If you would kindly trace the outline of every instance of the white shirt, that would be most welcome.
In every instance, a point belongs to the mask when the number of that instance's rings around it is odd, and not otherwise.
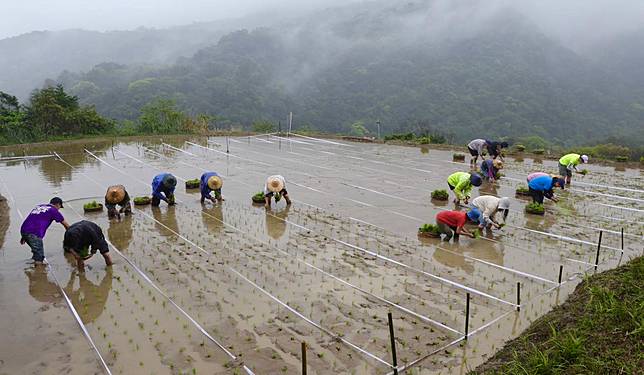
[[[485,195],[474,198],[471,203],[472,206],[477,208],[481,213],[482,217],[484,218],[485,222],[490,221],[496,222],[494,217],[499,206],[500,198],[495,197],[490,195]]]
[[[483,139],[474,139],[468,144],[468,148],[475,150],[478,152],[479,156],[482,156],[486,149],[486,145],[487,145],[486,141]]]

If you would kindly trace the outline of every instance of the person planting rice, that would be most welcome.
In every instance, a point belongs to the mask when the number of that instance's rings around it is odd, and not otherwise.
[[[30,247],[34,264],[39,265],[44,264],[45,257],[44,252],[43,238],[52,222],[55,221],[62,224],[66,230],[70,227],[59,210],[63,208],[63,200],[57,196],[51,199],[49,204],[41,204],[36,206],[29,214],[22,223],[20,231],[21,235],[20,244],[26,244]]]
[[[108,219],[116,218],[120,218],[120,214],[123,213],[127,215],[131,214],[131,204],[129,195],[125,189],[123,185],[115,185],[108,187],[105,197],[105,205],[108,211]],[[116,205],[121,206],[118,211]]]
[[[531,180],[529,180],[528,184],[529,192],[532,197],[534,202],[541,204],[543,204],[544,198],[545,197],[557,203],[557,199],[554,195],[554,188],[557,187],[564,189],[565,184],[565,180],[557,176],[552,176],[545,174],[547,175],[543,175],[535,177]]]
[[[169,173],[163,173],[154,177],[152,184],[152,206],[157,207],[159,206],[161,201],[165,201],[169,205],[174,205],[175,203],[174,191],[177,183],[176,177]]]
[[[200,180],[200,186],[201,198],[200,200],[202,204],[205,202],[205,199],[209,199],[214,203],[217,201],[221,202],[224,201],[221,192],[223,181],[219,175],[215,172],[207,172],[202,174]],[[214,192],[214,196],[210,193]]]
[[[479,229],[494,227],[499,229],[503,226],[496,220],[495,216],[498,211],[503,211],[503,220],[504,224],[509,213],[510,201],[508,197],[497,198],[497,197],[489,195],[485,195],[474,198],[471,204],[472,209],[476,209],[480,212],[479,221]]]
[[[271,200],[274,196],[277,203],[282,197],[286,200],[286,205],[291,205],[291,201],[285,186],[286,183],[284,177],[280,175],[274,175],[267,178],[266,183],[264,189],[265,205],[266,209],[271,207]]]
[[[467,146],[472,158],[470,161],[471,167],[475,167],[479,156],[484,157],[487,147],[487,141],[483,139],[473,139]]]
[[[503,169],[503,161],[497,160],[487,159],[482,162],[481,167],[481,174],[492,183],[495,183],[496,176],[501,169]]]
[[[480,213],[474,209],[469,212],[459,211],[441,211],[436,216],[436,222],[440,235],[445,234],[444,241],[449,242],[453,236],[455,241],[457,241],[461,233],[475,239],[475,235],[467,230],[464,226],[468,221],[473,222],[478,222]]]
[[[71,253],[76,260],[79,272],[84,272],[84,261],[92,257],[99,250],[104,259],[107,267],[113,265],[109,252],[109,247],[106,241],[101,228],[96,224],[89,221],[83,220],[69,226],[64,236],[63,246],[65,253]]]
[[[453,202],[459,204],[462,199],[466,205],[470,197],[471,189],[472,191],[473,186],[480,186],[482,182],[481,178],[478,174],[474,173],[471,174],[466,172],[456,172],[449,176],[447,180],[448,185],[451,191],[453,191],[456,197]]]
[[[572,153],[562,156],[559,160],[559,173],[561,176],[565,176],[565,180],[566,184],[571,184],[572,170],[574,169],[575,172],[579,172],[576,166],[583,162],[584,164],[588,162],[589,159],[587,155],[581,155]]]
[[[502,142],[492,141],[486,140],[486,145],[488,153],[492,159],[496,159],[498,156],[501,161],[503,161],[504,160],[501,154],[502,149],[505,148],[509,147],[509,143],[507,142]]]

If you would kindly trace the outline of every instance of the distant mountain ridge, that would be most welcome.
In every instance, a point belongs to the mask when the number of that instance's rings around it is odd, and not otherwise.
[[[236,31],[224,35],[216,42],[199,49],[191,56],[158,66],[129,63],[102,63],[85,73],[65,72],[57,80],[88,104],[94,104],[100,113],[118,119],[136,119],[142,106],[158,97],[172,98],[188,113],[206,113],[217,117],[220,123],[248,125],[257,120],[280,121],[290,110],[296,114],[296,124],[334,132],[348,132],[354,123],[361,123],[373,131],[380,120],[384,131],[438,131],[453,135],[457,142],[473,137],[489,137],[538,135],[557,143],[570,145],[610,139],[629,144],[644,143],[644,95],[641,65],[636,62],[642,52],[628,48],[644,41],[644,33],[622,37],[621,42],[603,46],[608,54],[580,55],[548,37],[522,15],[511,9],[484,12],[467,1],[448,2],[448,8],[437,9],[435,0],[411,2],[378,1],[331,8],[262,28]]]

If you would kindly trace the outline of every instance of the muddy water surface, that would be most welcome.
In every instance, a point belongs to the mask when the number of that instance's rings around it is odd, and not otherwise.
[[[639,170],[589,166],[591,173],[562,193],[559,204],[547,203],[546,216],[527,215],[522,210],[527,200],[514,197],[514,190],[532,170],[555,172],[556,163],[508,160],[505,177],[495,184],[485,184],[473,193],[512,197],[512,207],[507,226],[476,239],[462,238],[456,244],[416,238],[417,227],[453,205],[429,200],[431,190],[446,188],[446,176],[469,166],[451,161],[451,151],[359,144],[340,145],[304,139],[285,141],[267,137],[259,139],[230,138],[228,154],[225,139],[185,138],[125,142],[89,142],[4,149],[4,155],[39,155],[57,152],[61,157],[2,163],[0,192],[8,198],[10,221],[0,260],[2,329],[9,339],[0,343],[0,373],[99,373],[104,371],[65,303],[61,290],[65,291],[112,373],[245,373],[242,363],[255,373],[300,373],[300,342],[307,342],[310,373],[388,373],[391,361],[387,312],[393,313],[399,366],[409,365],[419,373],[466,373],[554,305],[561,302],[585,272],[593,271],[599,229],[604,231],[599,259],[603,270],[642,252],[644,184]],[[30,265],[28,248],[18,244],[21,217],[55,194],[65,198],[67,221],[91,220],[99,224],[113,247],[114,267],[106,268],[100,256],[90,259],[86,274],[79,274],[61,251],[63,228],[54,222],[44,241],[51,270]],[[105,213],[82,214],[82,205],[94,199],[101,201],[108,184],[125,184],[132,197],[149,194],[151,178],[163,170],[178,176],[177,207],[136,206],[132,217],[108,221]],[[294,204],[287,208],[282,200],[270,210],[250,204],[250,196],[261,189],[267,174],[284,174]],[[199,191],[184,189],[183,180],[197,178],[205,169],[219,172],[224,178],[224,203],[199,205]],[[465,331],[466,294],[470,295],[469,341],[458,342]],[[625,232],[622,254],[621,228]]]

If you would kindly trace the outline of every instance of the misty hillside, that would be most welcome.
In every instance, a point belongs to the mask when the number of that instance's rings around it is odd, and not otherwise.
[[[251,16],[241,19],[203,23],[163,29],[154,29],[140,28],[136,30],[99,32],[83,30],[37,31],[10,38],[0,39],[0,90],[11,93],[21,98],[26,98],[33,89],[42,87],[45,79],[56,77],[65,70],[76,72],[89,70],[95,65],[105,62],[114,62],[124,64],[172,64],[181,56],[190,56],[200,49],[216,43],[221,36],[240,27],[252,27],[262,21]]]
[[[133,65],[102,64],[84,74],[66,73],[58,79],[85,103],[95,104],[100,113],[118,119],[131,119],[137,116],[141,107],[157,97],[171,97],[189,113],[206,113],[216,116],[221,124],[249,124],[256,120],[282,121],[289,110],[295,112],[297,126],[308,126],[325,131],[346,132],[354,122],[361,122],[371,130],[379,119],[387,132],[411,129],[437,130],[454,135],[461,141],[474,137],[539,135],[559,143],[583,143],[613,137],[631,144],[644,141],[644,92],[630,77],[641,73],[641,66],[631,61],[638,53],[626,53],[630,44],[642,41],[637,37],[623,39],[621,60],[582,56],[544,35],[537,27],[513,10],[505,9],[483,12],[470,2],[455,2],[446,9],[437,9],[432,1],[398,3],[378,2],[328,9],[277,27],[231,32],[216,43],[175,64],[157,68]]]

